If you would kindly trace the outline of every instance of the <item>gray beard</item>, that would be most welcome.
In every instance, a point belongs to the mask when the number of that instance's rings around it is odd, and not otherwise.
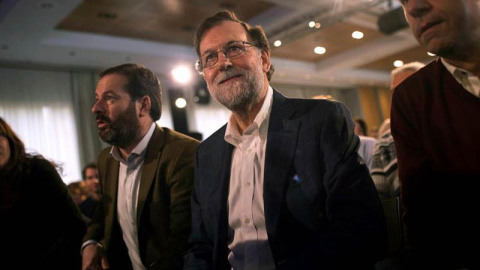
[[[264,87],[264,79],[260,76],[247,76],[245,81],[241,82],[237,82],[228,90],[232,94],[224,95],[220,94],[218,90],[215,99],[227,108],[231,111],[234,111],[247,113],[249,109],[258,99],[259,95]],[[260,71],[256,70],[251,71],[250,73],[246,73],[247,75],[256,74],[261,74],[253,72],[261,72],[263,73],[260,66]],[[223,77],[228,77],[229,73],[238,73],[233,70],[225,72],[228,74]]]

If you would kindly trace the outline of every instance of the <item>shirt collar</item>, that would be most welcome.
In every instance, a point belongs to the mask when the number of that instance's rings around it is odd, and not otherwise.
[[[127,161],[130,157],[145,157],[146,151],[146,149],[155,129],[155,123],[152,123],[148,131],[142,139],[136,146],[132,151],[129,157],[128,156],[126,161],[122,156],[117,146],[113,146],[110,152],[113,158],[114,158],[118,161],[123,163],[127,163]]]
[[[463,78],[466,76],[473,75],[472,73],[468,71],[457,67],[449,63],[445,60],[442,57],[441,60],[442,62],[446,68],[454,77],[460,84],[464,85],[463,82]]]
[[[268,121],[271,110],[273,97],[273,88],[269,85],[265,99],[260,110],[256,116],[253,122],[244,132],[244,134],[253,132],[256,128],[260,130],[260,135],[262,139],[266,139],[266,132],[268,125]],[[238,128],[238,123],[231,112],[224,137],[225,141],[235,146],[241,141],[241,135]]]

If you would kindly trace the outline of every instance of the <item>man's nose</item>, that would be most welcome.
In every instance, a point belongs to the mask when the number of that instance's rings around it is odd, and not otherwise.
[[[94,114],[98,114],[102,112],[103,112],[103,105],[100,100],[97,100],[93,105],[91,109],[91,112]]]
[[[218,53],[218,61],[219,69],[221,70],[225,70],[232,66],[233,66],[233,64],[230,59],[228,55],[224,52],[223,51]]]

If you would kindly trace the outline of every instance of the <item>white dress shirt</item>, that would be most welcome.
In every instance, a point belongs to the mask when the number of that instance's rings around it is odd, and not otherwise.
[[[228,242],[229,251],[228,260],[234,270],[263,270],[276,269],[268,240],[265,222],[263,193],[264,189],[264,173],[265,155],[269,118],[272,104],[273,90],[270,86],[263,104],[253,123],[241,135],[238,129],[238,125],[234,117],[230,116],[224,139],[234,146],[232,160],[228,204],[229,237]]]
[[[440,59],[448,71],[452,74],[459,84],[461,84],[467,91],[471,93],[477,97],[480,97],[480,79],[476,75],[471,72],[454,66],[446,61],[442,58]]]
[[[118,218],[123,234],[123,238],[128,250],[129,256],[131,260],[134,270],[144,270],[146,269],[142,263],[139,251],[137,221],[137,203],[141,177],[141,168],[143,164],[148,143],[150,140],[155,129],[155,123],[152,123],[151,127],[144,137],[134,149],[128,157],[125,160],[120,153],[118,147],[113,147],[110,153],[116,160],[120,162],[118,183],[117,210]]]

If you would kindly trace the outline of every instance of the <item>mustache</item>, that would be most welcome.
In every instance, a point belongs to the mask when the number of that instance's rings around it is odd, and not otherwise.
[[[239,71],[241,70],[230,69],[225,71],[224,71],[217,76],[214,81],[215,84],[220,84],[229,79],[235,77],[243,75],[243,72]]]
[[[111,121],[108,117],[101,115],[96,115],[96,121],[103,121],[107,123],[111,123]]]

